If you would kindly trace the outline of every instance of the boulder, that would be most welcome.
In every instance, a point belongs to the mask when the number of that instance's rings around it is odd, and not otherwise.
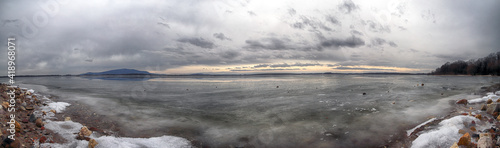
[[[479,114],[474,117],[480,120],[482,120],[482,116],[483,115]]]
[[[493,148],[493,141],[490,135],[486,133],[482,134],[484,133],[480,134],[480,137],[477,143],[478,148]]]
[[[80,135],[84,137],[87,137],[91,135],[92,134],[92,130],[91,132],[86,126],[83,126],[78,134],[80,137]]]
[[[38,127],[42,127],[43,126],[43,122],[41,118],[37,118],[35,122],[36,126]]]
[[[490,104],[494,102],[493,101],[492,99],[488,99],[486,103],[486,104]]]
[[[458,101],[457,100],[456,104],[462,104],[467,105],[468,104],[468,100],[464,99],[462,99]]]
[[[499,112],[500,110],[500,103],[491,103],[493,104],[489,104],[488,103],[486,112],[489,114],[493,114],[495,112]]]
[[[94,147],[99,144],[98,143],[96,140],[92,139],[90,139],[88,144],[88,148],[96,148]]]
[[[5,148],[20,148],[21,146],[20,139],[16,140],[13,140],[9,138],[6,138],[2,141],[1,146],[3,146]]]
[[[471,144],[471,138],[469,133],[464,134],[460,139],[459,138],[458,146],[464,146],[469,147]]]

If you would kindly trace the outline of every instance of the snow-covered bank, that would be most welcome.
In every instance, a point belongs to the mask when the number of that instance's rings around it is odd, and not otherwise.
[[[457,101],[457,112],[454,114],[460,114],[444,120],[439,123],[436,127],[429,130],[418,133],[418,137],[412,142],[412,148],[433,148],[462,146],[471,147],[479,146],[480,147],[492,147],[499,144],[497,141],[497,136],[499,136],[500,129],[498,128],[500,116],[498,115],[500,100],[500,91],[493,93],[487,93],[485,97],[470,99],[464,99]],[[431,119],[408,131],[410,135],[414,130],[431,122]],[[467,104],[471,104],[468,107]]]

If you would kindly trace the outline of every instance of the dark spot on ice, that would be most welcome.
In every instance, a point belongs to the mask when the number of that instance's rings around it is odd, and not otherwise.
[[[276,86],[276,88],[279,88],[279,86]]]
[[[366,95],[366,93],[361,94],[364,95]]]

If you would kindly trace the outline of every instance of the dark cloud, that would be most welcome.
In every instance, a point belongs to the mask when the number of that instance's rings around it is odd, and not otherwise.
[[[391,40],[388,44],[392,47],[398,47],[398,45],[392,41]]]
[[[261,64],[253,66],[255,68],[260,68],[269,67],[269,65],[267,64]]]
[[[227,59],[233,59],[239,56],[240,54],[239,52],[235,51],[227,51],[222,53],[221,52],[220,56]]]
[[[321,42],[321,46],[324,47],[328,48],[331,47],[337,48],[344,47],[348,47],[353,48],[365,45],[365,41],[360,38],[354,36],[343,39],[333,39],[325,40]]]
[[[379,23],[369,20],[365,22],[367,26],[369,31],[373,32],[384,33],[391,33],[391,28],[390,30],[389,26],[384,26]]]
[[[332,16],[327,16],[326,19],[327,21],[333,24],[337,25],[341,25],[341,23],[336,17]]]
[[[211,49],[215,47],[214,43],[211,42],[200,37],[201,38],[182,38],[177,40],[177,41],[185,43],[187,43],[203,48]]]
[[[372,46],[381,46],[387,43],[386,40],[385,40],[381,38],[375,37],[376,38],[372,38],[371,43]]]
[[[381,71],[395,71],[395,69],[387,69],[373,68],[369,68],[353,67],[347,67],[339,66],[341,67],[336,67],[331,69],[344,70],[366,70]]]
[[[284,64],[274,64],[269,66],[269,67],[274,68],[288,67],[290,67],[292,66],[286,63],[282,63]]]
[[[290,24],[291,27],[298,29],[309,29],[309,31],[314,32],[319,32],[319,29],[323,29],[325,31],[332,31],[332,29],[326,25],[321,21],[313,17],[301,16],[300,17],[300,21]],[[339,21],[338,23],[340,23]]]
[[[290,42],[291,40],[287,38],[280,39],[276,38],[264,38],[266,39],[256,40],[247,40],[244,42],[248,45],[244,47],[246,48],[255,49],[260,49],[279,50],[285,50],[290,49],[288,45],[287,46],[287,42]]]
[[[290,66],[294,66],[303,67],[316,66],[322,66],[322,64],[316,63],[296,63]]]
[[[214,33],[213,36],[218,39],[223,40],[227,40],[231,41],[232,39],[227,37],[222,33]]]
[[[353,35],[358,35],[363,36],[363,33],[360,32],[356,30],[351,30],[350,34],[351,33]]]
[[[345,11],[343,12],[347,14],[351,13],[351,12],[356,10],[360,8],[350,0],[345,0],[344,2],[338,5],[338,8],[343,11]]]

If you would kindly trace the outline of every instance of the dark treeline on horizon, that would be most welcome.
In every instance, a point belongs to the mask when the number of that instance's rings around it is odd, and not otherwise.
[[[475,60],[475,59],[470,60],[466,62],[461,60],[453,62],[453,63],[448,62],[443,65],[439,68],[438,67],[435,71],[431,72],[431,74],[436,75],[494,75],[499,76],[500,74],[500,62],[499,60],[500,56],[500,52],[496,52],[498,53],[492,53],[486,57]]]

